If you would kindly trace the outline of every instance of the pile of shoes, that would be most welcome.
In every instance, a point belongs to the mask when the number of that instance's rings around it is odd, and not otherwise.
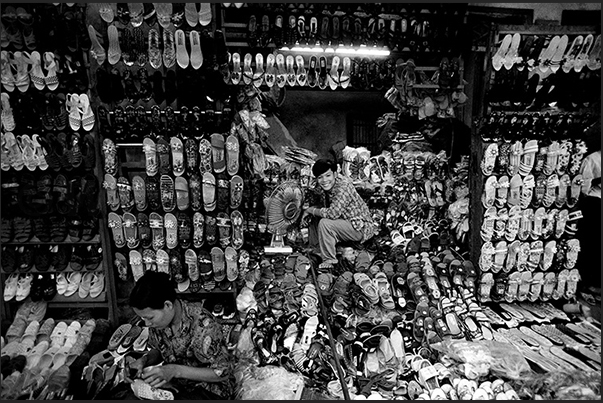
[[[484,214],[480,234],[483,241],[479,264],[482,274],[479,297],[481,301],[525,301],[569,299],[574,298],[580,275],[575,267],[580,249],[579,240],[575,238],[579,221],[582,215],[577,205],[583,183],[579,170],[586,148],[582,140],[571,140],[561,137],[563,132],[552,132],[550,140],[527,139],[523,141],[505,136],[505,141],[486,142],[480,167],[485,179],[481,200],[484,208]],[[500,126],[493,123],[484,126],[484,137],[491,141]]]
[[[6,344],[2,344],[2,373],[3,377],[2,394],[2,399],[16,399],[22,396],[41,396],[44,392],[44,387],[52,389],[50,385],[61,379],[62,389],[66,389],[69,384],[69,367],[85,352],[92,340],[96,327],[96,322],[93,318],[86,321],[73,320],[56,322],[52,317],[43,321],[46,311],[46,301],[35,302],[28,300],[20,306],[13,322],[6,333]]]

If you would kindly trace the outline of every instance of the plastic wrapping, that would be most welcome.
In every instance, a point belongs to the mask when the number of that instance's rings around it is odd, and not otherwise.
[[[531,372],[530,366],[523,356],[520,351],[510,344],[484,340],[478,341],[454,340],[447,340],[430,346],[435,350],[448,356],[452,359],[463,364],[462,368],[465,376],[470,379],[476,379],[490,374],[509,379],[518,379],[527,373]]]

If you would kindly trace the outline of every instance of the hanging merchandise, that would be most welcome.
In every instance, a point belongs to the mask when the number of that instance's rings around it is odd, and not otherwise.
[[[469,33],[476,35],[475,10],[465,4],[169,3],[8,4],[1,6],[1,130],[2,208],[0,231],[3,335],[2,346],[2,399],[220,400],[225,399],[362,400],[514,400],[600,397],[601,329],[581,300],[580,256],[587,245],[580,236],[587,216],[582,195],[590,182],[581,168],[592,147],[587,137],[599,119],[600,35],[589,27],[491,26],[487,46],[472,46]],[[201,370],[215,373],[220,382],[191,381],[187,374]]]

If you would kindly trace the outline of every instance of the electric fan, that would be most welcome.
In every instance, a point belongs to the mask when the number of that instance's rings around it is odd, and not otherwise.
[[[266,222],[268,232],[272,233],[272,238],[270,246],[265,247],[265,254],[292,253],[292,248],[284,245],[284,237],[292,227],[296,225],[300,218],[302,211],[302,205],[304,198],[303,191],[298,182],[294,180],[289,180],[280,184],[275,188],[270,197],[265,200],[266,210]]]

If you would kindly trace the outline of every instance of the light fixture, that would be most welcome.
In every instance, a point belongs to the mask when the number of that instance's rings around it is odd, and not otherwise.
[[[319,53],[338,54],[354,56],[386,57],[390,55],[390,50],[383,48],[371,48],[364,46],[357,48],[340,46],[336,48],[329,46],[325,48],[317,47],[312,47],[295,46],[291,48],[285,47],[281,47],[279,51],[289,52],[287,51],[305,53]]]

